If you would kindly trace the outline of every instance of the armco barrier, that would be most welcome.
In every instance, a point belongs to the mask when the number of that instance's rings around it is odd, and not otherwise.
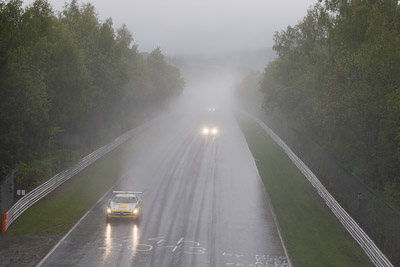
[[[2,233],[5,233],[10,225],[24,212],[30,207],[47,195],[60,185],[77,174],[91,164],[109,152],[129,139],[140,130],[146,127],[147,123],[144,124],[129,131],[115,139],[110,143],[100,148],[81,159],[77,164],[57,174],[53,177],[27,194],[16,202],[3,216],[2,221]],[[157,119],[150,121],[156,123]]]
[[[336,158],[328,153],[323,146],[316,143],[310,135],[306,135],[292,128],[285,122],[274,116],[268,115],[264,113],[256,116],[272,129],[291,149],[318,177],[318,178],[330,193],[350,215],[354,219],[395,266],[400,266],[400,212],[391,206],[385,199],[363,182],[371,178],[361,176],[357,177],[347,169],[343,167],[344,162],[340,163]]]
[[[264,129],[278,145],[282,148],[292,161],[306,177],[324,200],[328,207],[329,207],[345,228],[361,247],[376,266],[383,267],[394,267],[391,263],[375,244],[363,230],[332,196],[313,173],[294,153],[271,129],[260,120],[249,114],[244,112],[249,117],[258,123],[258,125]]]

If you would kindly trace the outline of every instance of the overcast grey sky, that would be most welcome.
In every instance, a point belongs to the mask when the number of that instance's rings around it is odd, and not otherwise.
[[[284,29],[289,25],[294,25],[305,16],[307,9],[318,0],[93,0],[85,1],[79,0],[78,2],[91,3],[95,6],[101,20],[112,17],[115,26],[119,26],[125,23],[132,33],[140,51],[150,51],[159,45],[165,54],[172,56],[182,54],[206,54],[224,51],[229,52],[233,51],[254,50],[273,46],[273,32]],[[55,9],[60,11],[64,4],[65,0],[49,0]],[[32,3],[34,0],[24,0],[25,3]]]

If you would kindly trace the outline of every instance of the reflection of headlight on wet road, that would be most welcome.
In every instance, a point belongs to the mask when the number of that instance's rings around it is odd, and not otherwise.
[[[104,242],[104,246],[105,252],[104,257],[108,257],[109,253],[110,254],[112,246],[112,232],[111,225],[109,222],[106,227],[105,238]]]
[[[109,224],[107,224],[106,229],[106,237],[108,240],[111,236],[111,225]]]

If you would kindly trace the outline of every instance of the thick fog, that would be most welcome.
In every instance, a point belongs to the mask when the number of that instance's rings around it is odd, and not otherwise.
[[[274,31],[285,29],[288,25],[293,25],[303,18],[309,6],[317,2],[317,0],[203,0],[141,0],[95,0],[83,1],[79,0],[78,3],[92,3],[98,12],[100,19],[112,18],[115,26],[119,26],[125,23],[132,33],[140,51],[150,51],[159,45],[165,54],[172,56],[184,54],[213,54],[223,52],[230,52],[258,50],[273,46],[273,35]],[[57,11],[62,10],[65,0],[48,0]],[[24,0],[25,5],[34,1],[32,0]]]

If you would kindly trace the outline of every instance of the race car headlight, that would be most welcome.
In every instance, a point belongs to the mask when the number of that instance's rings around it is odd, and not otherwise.
[[[107,207],[107,213],[110,214],[111,212],[111,208],[109,207]]]
[[[210,131],[207,127],[206,127],[202,129],[202,133],[205,135],[208,135]]]
[[[217,135],[218,133],[218,129],[217,128],[213,128],[211,131],[212,135]]]
[[[133,210],[133,214],[138,214],[139,211],[138,208],[136,208]]]

